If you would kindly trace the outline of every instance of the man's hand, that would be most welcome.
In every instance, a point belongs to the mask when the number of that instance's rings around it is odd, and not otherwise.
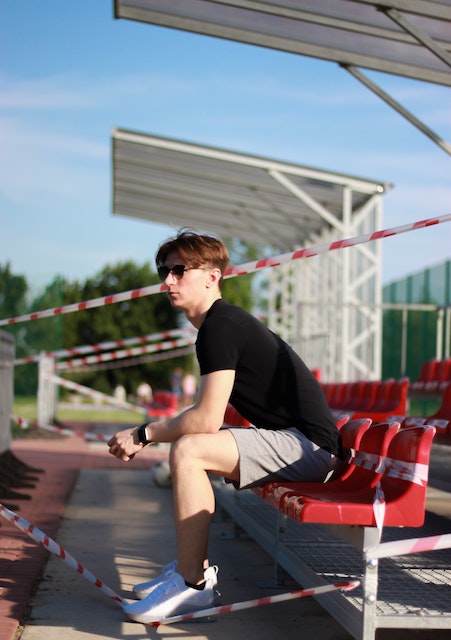
[[[126,462],[131,460],[134,456],[137,453],[143,449],[143,444],[139,442],[137,432],[137,427],[133,427],[116,433],[108,442],[109,449],[109,453]]]

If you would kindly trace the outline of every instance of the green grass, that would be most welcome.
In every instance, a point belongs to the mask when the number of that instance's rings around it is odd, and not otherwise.
[[[58,421],[63,422],[69,421],[86,422],[102,422],[128,424],[139,424],[143,422],[145,418],[143,413],[120,409],[106,408],[103,410],[96,410],[87,403],[82,409],[78,408],[58,408],[56,417]],[[37,398],[33,396],[29,397],[15,397],[13,407],[13,414],[31,421],[36,420],[37,414]],[[13,436],[23,431],[18,427],[13,424],[12,429]]]
[[[28,397],[22,396],[24,397],[15,397],[13,407],[13,414],[24,418],[28,420],[36,420],[36,412],[37,400],[35,396]]]

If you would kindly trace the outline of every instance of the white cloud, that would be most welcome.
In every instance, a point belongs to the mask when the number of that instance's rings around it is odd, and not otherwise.
[[[177,95],[196,92],[196,84],[190,79],[158,73],[135,73],[97,77],[92,75],[73,72],[36,78],[15,79],[5,75],[1,78],[3,87],[0,96],[0,107],[4,110],[57,111],[94,111],[113,107],[116,101],[144,99],[155,100],[163,96],[167,99]]]

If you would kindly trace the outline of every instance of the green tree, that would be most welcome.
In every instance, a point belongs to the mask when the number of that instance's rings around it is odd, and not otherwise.
[[[28,289],[28,285],[26,279],[23,275],[14,275],[11,271],[11,267],[9,261],[3,265],[0,263],[0,314],[1,318],[5,318],[16,317],[25,312],[26,304],[26,296]]]
[[[0,318],[12,318],[25,314],[27,310],[27,300],[28,284],[24,275],[12,274],[10,263],[8,262],[3,265],[0,264]],[[34,393],[36,386],[36,372],[31,370],[33,367],[27,369],[25,365],[15,368],[15,390],[19,389],[23,392]],[[26,337],[26,326],[23,324],[18,324],[3,327],[1,329],[14,336],[15,342],[16,357],[21,357],[26,354],[27,350]]]
[[[58,315],[47,318],[32,320],[17,326],[19,331],[16,346],[16,357],[21,358],[63,348],[63,317]],[[58,275],[43,291],[33,298],[27,309],[28,312],[57,308],[63,304],[63,293],[67,282]],[[24,364],[15,366],[15,394],[20,395],[31,395],[37,393],[38,379],[38,369],[37,364]]]
[[[225,279],[223,286],[223,298],[227,301],[242,307],[251,313],[255,312],[259,301],[258,288],[254,286],[256,279],[254,273]],[[258,249],[254,246],[245,243],[237,239],[228,239],[226,242],[229,252],[231,265],[242,264],[256,260],[259,256]]]
[[[64,316],[64,348],[137,337],[156,332],[178,328],[180,324],[180,314],[172,308],[166,296],[157,294],[78,312]],[[149,263],[139,266],[132,261],[128,261],[106,266],[95,276],[86,280],[84,286],[74,283],[65,288],[64,305],[85,300],[112,295],[125,291],[137,289],[159,282],[158,277],[151,269]],[[145,379],[154,388],[169,388],[171,371],[176,365],[174,360],[163,360],[152,363],[138,364],[132,367],[122,368],[107,368],[83,372],[75,375],[75,379],[86,385],[110,394],[117,385],[123,385],[128,393],[134,394],[139,383]]]

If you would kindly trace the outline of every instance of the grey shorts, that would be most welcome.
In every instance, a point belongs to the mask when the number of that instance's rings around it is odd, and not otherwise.
[[[280,430],[270,430],[253,427],[237,428],[233,427],[228,429],[232,434],[236,442],[239,454],[240,478],[240,483],[233,483],[237,489],[241,489],[259,486],[271,481],[325,482],[337,463],[336,457],[312,442],[296,428],[292,428]]]

